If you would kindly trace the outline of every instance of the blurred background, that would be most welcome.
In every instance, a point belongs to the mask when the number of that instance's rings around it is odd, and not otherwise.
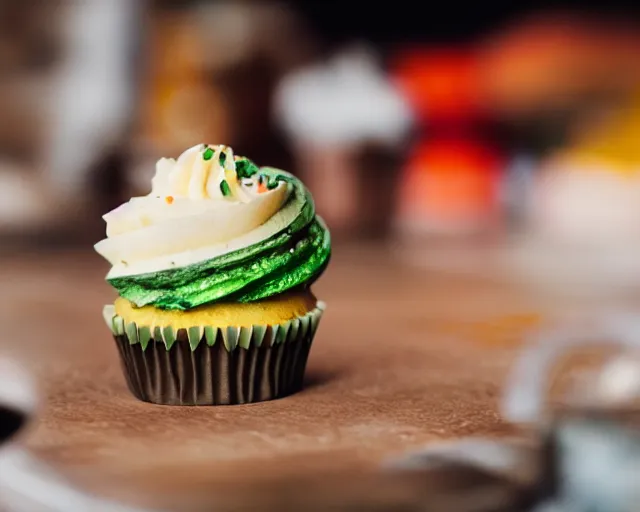
[[[336,240],[381,239],[421,244],[436,239],[509,241],[510,247],[527,247],[521,254],[549,254],[548,247],[615,247],[626,254],[640,234],[640,9],[620,2],[562,3],[527,2],[463,7],[453,2],[424,7],[406,0],[365,6],[355,2],[191,1],[70,0],[66,1],[4,0],[0,2],[0,234],[7,249],[17,242],[65,244],[100,240],[104,232],[100,215],[134,194],[147,194],[156,159],[175,155],[198,142],[225,143],[259,163],[293,170],[308,184]]]
[[[113,463],[114,474],[124,475],[124,460],[141,472],[164,457],[173,462],[239,457],[350,445],[372,454],[443,436],[507,432],[493,409],[512,350],[534,326],[577,312],[638,308],[640,301],[640,4],[628,2],[384,2],[322,1],[0,0],[0,322],[4,327],[0,350],[20,355],[41,380],[48,408],[30,444],[52,460]],[[246,443],[246,429],[256,429],[243,409],[227,411],[194,433],[185,412],[175,411],[175,426],[189,425],[188,436],[170,429],[162,412],[129,399],[98,311],[115,296],[103,279],[108,266],[91,248],[106,235],[102,215],[131,197],[148,193],[157,158],[176,156],[200,142],[228,144],[257,163],[291,170],[307,184],[333,236],[334,260],[316,288],[331,308],[311,362],[317,383],[300,401],[275,403],[282,413],[260,416],[261,443]],[[283,419],[297,416],[308,437],[285,430]],[[154,472],[156,488],[184,473],[163,470]],[[578,301],[549,300],[548,290],[573,293]],[[504,273],[526,279],[526,287],[492,278]]]

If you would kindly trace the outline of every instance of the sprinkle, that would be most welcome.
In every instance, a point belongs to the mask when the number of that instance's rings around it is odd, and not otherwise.
[[[267,191],[267,188],[265,182],[265,177],[263,174],[259,174],[258,177],[257,181],[258,189],[258,193],[262,193]]]
[[[221,151],[219,158],[219,162],[221,166],[224,166],[227,157],[226,153],[222,152]]]
[[[295,252],[294,249],[295,248],[291,248],[289,252],[292,254]]]
[[[278,186],[278,182],[277,178],[269,178],[267,182],[267,188],[270,190],[274,189]]]
[[[121,260],[121,262],[124,266],[128,266],[128,262],[124,260]]]
[[[206,149],[203,154],[203,160],[207,161],[211,159],[212,158],[214,154],[214,150],[210,147]]]
[[[249,187],[252,187],[254,184],[253,180],[246,178],[242,180],[242,185]]]
[[[258,173],[258,168],[251,160],[244,158],[236,162],[236,173],[239,178],[249,178]]]
[[[224,197],[225,196],[226,197],[231,195],[231,191],[229,185],[226,180],[222,180],[220,184],[220,189]]]
[[[172,196],[166,196],[165,199],[166,203],[170,205],[171,204],[174,202],[174,197]]]

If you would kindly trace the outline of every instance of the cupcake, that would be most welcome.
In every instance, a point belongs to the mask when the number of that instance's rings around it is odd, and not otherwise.
[[[580,130],[563,148],[554,152],[542,161],[532,181],[527,212],[530,223],[528,233],[514,244],[512,253],[514,269],[531,283],[583,300],[587,296],[597,297],[601,301],[606,294],[609,304],[624,295],[624,291],[637,282],[640,275],[640,262],[636,256],[640,243],[640,146],[637,142],[640,136],[640,96],[602,116],[593,123],[582,123]]]
[[[113,266],[105,278],[120,294],[115,303],[104,308],[105,319],[114,336],[130,391],[141,400],[160,404],[189,405],[239,404],[268,400],[288,395],[301,389],[309,349],[324,308],[309,289],[313,282],[322,274],[330,259],[330,235],[323,221],[315,215],[314,202],[304,185],[291,174],[274,168],[258,167],[248,158],[234,156],[230,147],[201,144],[185,151],[177,160],[164,158],[158,161],[150,195],[134,198],[105,215],[108,236],[94,247]]]
[[[543,164],[534,193],[533,218],[537,231],[545,237],[564,242],[597,245],[619,245],[623,251],[631,243],[638,244],[640,240],[640,147],[637,142],[640,135],[640,93],[627,103],[605,116],[603,121],[594,125],[588,125],[572,144],[553,155]]]
[[[313,193],[319,210],[330,222],[335,235],[342,234],[351,238],[355,235],[379,237],[388,231],[392,212],[398,169],[405,155],[403,150],[412,125],[411,111],[399,92],[384,74],[374,53],[365,47],[347,47],[327,63],[308,67],[289,74],[278,85],[275,96],[275,118],[291,140],[297,166]]]

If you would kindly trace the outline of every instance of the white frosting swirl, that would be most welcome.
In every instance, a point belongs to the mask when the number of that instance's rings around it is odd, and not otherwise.
[[[188,149],[179,156],[177,160],[163,158],[157,163],[155,176],[152,181],[152,190],[151,195],[160,196],[182,197],[194,200],[203,199],[222,199],[226,197],[221,189],[222,183],[226,182],[231,193],[229,198],[249,203],[251,196],[243,186],[236,173],[236,161],[231,148],[224,146],[210,146],[201,144]],[[224,165],[219,162],[224,156]]]
[[[150,195],[135,197],[104,216],[107,226],[107,238],[95,245],[96,250],[114,266],[128,267],[132,265],[143,268],[145,260],[153,260],[157,263],[159,257],[198,251],[209,246],[216,246],[216,253],[225,252],[225,247],[235,246],[232,241],[243,238],[243,245],[259,242],[251,232],[262,233],[258,228],[278,212],[286,201],[290,190],[285,182],[268,191],[259,174],[249,178],[240,178],[236,171],[237,158],[229,147],[200,144],[185,151],[176,160],[164,158],[158,161]],[[166,261],[168,266],[177,258],[170,258]]]

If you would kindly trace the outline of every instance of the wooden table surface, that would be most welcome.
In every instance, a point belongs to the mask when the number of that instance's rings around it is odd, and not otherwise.
[[[30,450],[60,470],[116,496],[127,496],[131,488],[166,505],[168,488],[187,490],[281,474],[337,468],[370,466],[389,456],[433,442],[471,435],[506,436],[514,430],[502,421],[497,408],[504,378],[525,334],[558,314],[560,304],[496,274],[463,274],[405,264],[396,252],[377,246],[337,247],[329,269],[314,290],[329,305],[310,354],[305,390],[294,396],[266,403],[226,407],[165,407],[139,402],[129,394],[119,367],[116,348],[101,316],[102,305],[113,300],[114,292],[102,279],[108,267],[90,251],[63,251],[2,256],[0,299],[3,330],[0,350],[23,361],[38,379],[43,401],[41,415],[24,440]]]

